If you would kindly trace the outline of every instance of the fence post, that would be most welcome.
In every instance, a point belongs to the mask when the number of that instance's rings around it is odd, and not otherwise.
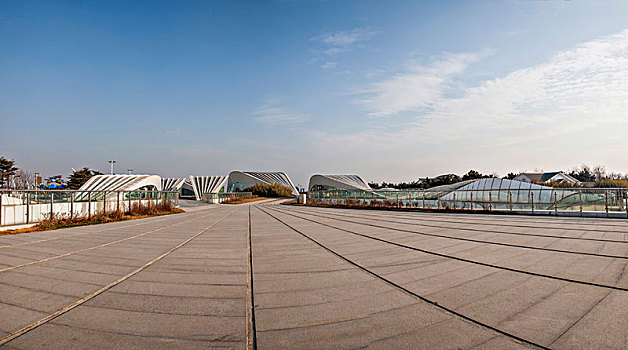
[[[437,192],[437,209],[440,210],[440,192]]]
[[[606,216],[608,217],[609,210],[608,205],[608,191],[605,191],[605,206]]]
[[[128,210],[130,214],[131,211],[131,192],[127,192],[128,200]]]
[[[396,202],[397,202],[396,204],[397,208],[400,208],[399,195],[398,191],[396,194]]]
[[[107,191],[103,191],[103,215],[107,214],[106,213],[106,208],[107,204],[106,199]]]
[[[89,191],[88,194],[88,218],[91,218],[91,191]]]
[[[52,220],[54,217],[54,207],[53,209],[54,203],[54,193],[51,193],[50,208],[50,219]]]
[[[582,196],[582,192],[580,189],[579,194],[579,210],[582,218],[583,213]]]
[[[532,191],[530,191],[531,199],[531,208],[533,214],[534,212],[534,195]]]
[[[489,211],[492,211],[492,191],[489,191]]]
[[[472,211],[474,210],[473,205],[473,193],[471,190],[470,195],[470,210]]]
[[[28,192],[26,192],[26,224],[29,224],[30,220],[30,193]]]
[[[3,193],[4,192],[0,191],[0,226],[2,226],[2,219],[3,215],[1,214],[3,214],[2,207],[2,199]]]
[[[456,210],[456,194],[457,193],[453,192],[453,210]]]
[[[422,209],[425,209],[425,190],[423,190],[422,195]]]
[[[558,215],[557,204],[557,194],[558,193],[554,192],[554,201],[555,213],[556,217]]]
[[[120,192],[118,191],[116,191],[117,199],[116,211],[119,212],[120,212]]]
[[[74,204],[74,192],[71,192],[70,197],[70,216],[71,220],[73,218]]]
[[[509,191],[509,208],[512,213],[513,208],[512,201],[512,193],[513,192]]]
[[[628,192],[624,191],[624,195],[626,198],[626,213],[628,219]]]

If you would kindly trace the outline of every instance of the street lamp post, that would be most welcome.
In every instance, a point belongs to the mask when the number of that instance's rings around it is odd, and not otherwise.
[[[108,161],[110,164],[110,174],[113,175],[114,173],[114,164],[117,162],[114,160],[110,160]]]

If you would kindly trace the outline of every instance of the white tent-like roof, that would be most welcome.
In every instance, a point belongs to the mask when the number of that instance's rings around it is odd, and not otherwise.
[[[288,176],[282,172],[261,172],[239,171],[232,171],[229,175],[228,187],[229,191],[233,191],[236,189],[242,189],[259,183],[268,184],[277,183],[289,187],[294,195],[298,195],[298,191]]]
[[[133,191],[146,189],[151,190],[162,191],[162,186],[161,177],[157,175],[97,175],[92,177],[78,189],[81,191]]]
[[[311,177],[309,182],[308,191],[311,191],[315,188],[319,187],[333,189],[355,190],[372,191],[371,187],[358,175],[326,175],[316,174]]]
[[[210,193],[218,193],[224,186],[227,181],[227,176],[191,176],[189,177],[196,199],[201,200],[203,194]]]
[[[161,179],[162,189],[164,191],[179,191],[183,186],[185,182],[185,179],[181,178],[163,178]]]

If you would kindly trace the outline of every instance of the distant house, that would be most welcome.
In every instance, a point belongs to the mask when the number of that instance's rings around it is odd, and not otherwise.
[[[515,177],[514,180],[531,183],[550,183],[554,182],[563,183],[568,183],[574,185],[579,185],[582,183],[572,176],[561,171],[556,172],[534,173],[522,173]]]
[[[434,180],[443,180],[447,179],[449,180],[453,180],[459,177],[455,174],[444,174],[435,177]]]

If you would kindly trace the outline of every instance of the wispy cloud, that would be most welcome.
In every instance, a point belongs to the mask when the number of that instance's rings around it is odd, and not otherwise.
[[[474,53],[446,54],[427,65],[412,63],[406,64],[402,72],[395,73],[382,80],[372,83],[370,87],[359,92],[360,96],[355,101],[363,106],[372,116],[389,116],[408,111],[417,111],[434,106],[442,97],[443,92],[447,90],[451,82],[451,78],[463,72],[471,64],[486,56],[490,51],[485,51]]]
[[[326,69],[332,69],[336,67],[338,63],[339,62],[331,61],[326,61],[321,67],[321,68]]]
[[[618,150],[628,148],[628,141],[615,136],[628,132],[628,29],[616,34],[586,42],[552,56],[544,63],[516,70],[501,77],[486,80],[467,88],[457,97],[450,97],[445,92],[471,64],[481,58],[482,54],[451,55],[428,65],[411,66],[406,70],[373,82],[356,99],[370,113],[376,115],[395,115],[405,112],[413,119],[402,128],[375,132],[366,128],[350,134],[319,133],[315,142],[320,148],[319,153],[333,152],[339,157],[351,157],[359,164],[379,155],[399,164],[400,160],[416,159],[416,170],[424,167],[456,170],[451,167],[487,166],[489,171],[505,167],[514,170],[521,168],[567,168],[592,158],[594,163],[611,153],[611,157],[621,157]],[[352,147],[342,154],[338,153],[347,143],[350,139]],[[542,157],[541,154],[554,154],[558,151],[561,157]],[[417,159],[417,153],[424,155]]]
[[[350,31],[341,31],[333,33],[329,33],[325,34],[312,38],[313,41],[318,41],[331,47],[342,48],[348,48],[360,42],[364,42],[370,40],[377,32],[364,29],[365,28],[356,28]]]
[[[358,48],[363,48],[366,42],[378,33],[377,32],[363,28],[356,28],[348,31],[340,31],[331,33],[327,33],[311,38],[310,41],[317,43],[316,55],[319,56],[314,59],[315,61],[328,59],[351,51]],[[328,61],[320,67],[326,69],[330,69],[335,68],[338,62],[332,62]]]
[[[270,99],[251,113],[255,116],[254,120],[261,123],[299,123],[306,120],[307,116],[304,114],[294,112],[288,109],[275,99]]]

